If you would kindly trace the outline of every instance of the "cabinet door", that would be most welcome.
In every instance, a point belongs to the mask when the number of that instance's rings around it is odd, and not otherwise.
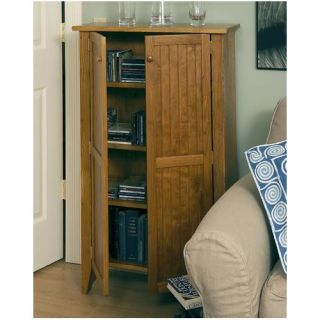
[[[107,133],[107,112],[106,89],[106,38],[97,33],[90,33],[91,49],[92,90],[91,107],[91,141],[90,145],[91,153],[91,193],[92,201],[91,205],[92,217],[92,267],[98,280],[101,280],[102,290],[103,294],[108,294],[109,264],[108,250],[109,246],[108,241],[108,181],[107,162],[108,156]]]
[[[168,277],[185,273],[183,254],[184,245],[190,238],[204,215],[212,205],[212,147],[211,124],[210,58],[209,35],[178,35],[146,36],[147,125],[148,189],[149,243],[149,283],[152,290],[163,290]]]

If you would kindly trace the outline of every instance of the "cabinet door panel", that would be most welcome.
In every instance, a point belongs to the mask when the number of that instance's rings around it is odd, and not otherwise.
[[[103,294],[108,294],[109,289],[108,284],[109,262],[108,251],[109,246],[108,241],[108,182],[107,161],[108,157],[107,138],[107,112],[106,89],[106,38],[97,33],[90,33],[91,49],[92,90],[91,111],[91,151],[92,207],[92,267],[97,277],[101,282]]]
[[[149,266],[150,288],[155,289],[161,287],[168,277],[185,273],[183,254],[183,247],[195,230],[201,219],[212,204],[212,142],[211,131],[210,64],[209,35],[166,35],[164,36],[146,36],[146,55],[149,59],[146,65],[147,102],[148,197],[149,219]]]

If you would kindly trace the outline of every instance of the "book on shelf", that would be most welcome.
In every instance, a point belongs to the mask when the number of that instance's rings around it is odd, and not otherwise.
[[[142,264],[146,264],[147,262],[147,216],[146,214],[142,214],[139,218],[138,223],[138,263]]]
[[[144,176],[131,176],[127,178],[119,184],[119,191],[122,190],[139,190],[146,191],[146,177]]]
[[[144,196],[127,195],[122,195],[124,194],[119,193],[118,198],[121,200],[136,201],[140,201],[144,202],[146,199],[146,197]]]
[[[118,122],[108,128],[108,133],[116,133],[129,134],[133,131],[132,130],[130,123],[126,123]]]
[[[110,206],[109,209],[109,248],[110,256],[114,259],[118,259],[119,253],[119,231],[118,227],[119,223],[118,218],[119,217],[118,213],[119,209],[118,207]]]
[[[119,82],[120,80],[120,72],[122,60],[125,58],[129,58],[132,54],[132,50],[130,49],[124,49],[126,50],[120,49],[108,49],[107,52],[107,78],[109,82]]]
[[[182,276],[174,277],[168,279],[167,287],[169,290],[186,310],[194,309],[197,308],[202,307],[202,302],[198,292],[194,287],[190,278],[187,274]]]
[[[109,178],[108,189],[108,198],[111,199],[129,200],[134,201],[146,201],[146,182],[144,176],[131,176],[125,179],[120,177],[116,178],[116,177]]]
[[[122,187],[120,193],[124,195],[142,196],[145,196],[146,195],[146,191],[144,190],[124,190]]]
[[[142,145],[142,146],[146,145],[146,114],[144,110],[140,110],[140,111],[133,113],[131,123],[132,121],[132,144],[138,145]]]
[[[135,263],[138,262],[138,227],[139,211],[137,210],[126,210],[126,261]]]
[[[111,144],[119,144],[132,145],[132,142],[130,141],[126,141],[112,140],[108,140],[108,143]]]
[[[109,245],[110,255],[113,259],[123,262],[135,263],[143,265],[147,263],[147,215],[143,210],[135,209],[129,209],[121,210],[117,207],[111,206],[109,208],[109,237],[110,241]]]
[[[120,81],[123,82],[141,82],[141,83],[145,82],[145,60],[143,57],[131,56],[132,57],[124,58],[122,59],[120,67]]]
[[[119,240],[119,248],[118,259],[121,261],[126,261],[126,212],[124,211],[119,211],[118,214],[118,226]]]
[[[108,142],[124,142],[130,144],[131,144],[132,136],[132,127],[130,123],[122,123],[118,122],[108,128]]]

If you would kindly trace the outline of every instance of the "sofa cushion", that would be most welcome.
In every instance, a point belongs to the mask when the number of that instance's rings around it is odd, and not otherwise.
[[[286,276],[282,268],[279,260],[274,267],[266,281],[261,295],[259,311],[259,317],[266,318],[286,318],[287,298],[287,283]]]
[[[274,111],[270,125],[267,141],[267,143],[273,143],[279,141],[286,140],[287,138],[287,131],[286,133],[287,127],[286,123],[287,105],[287,101],[286,97],[283,97],[278,103]]]
[[[257,146],[252,148],[245,152],[249,167],[258,189],[267,214],[284,271],[287,272],[287,194],[286,190],[287,170],[287,140],[277,143]]]

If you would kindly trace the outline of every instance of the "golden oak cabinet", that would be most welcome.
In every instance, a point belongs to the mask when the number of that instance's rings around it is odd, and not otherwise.
[[[82,291],[86,294],[95,278],[101,282],[103,294],[109,294],[109,267],[147,273],[150,291],[165,291],[167,278],[185,273],[183,250],[185,244],[194,232],[202,218],[212,205],[237,178],[236,136],[235,69],[235,32],[240,25],[209,25],[199,28],[186,25],[175,25],[168,27],[151,27],[143,24],[132,27],[123,27],[113,25],[91,24],[72,28],[80,33],[81,138],[82,220]],[[148,227],[148,260],[146,265],[111,260],[109,253],[109,206],[144,209],[147,213]],[[119,121],[130,122],[131,114],[142,108],[146,113],[146,146],[139,146],[113,143],[108,145],[107,106],[117,106]],[[107,49],[131,49],[134,55],[145,57],[146,83],[124,82],[107,82]],[[129,175],[145,175],[147,182],[147,202],[129,201],[108,198],[108,180]]]

